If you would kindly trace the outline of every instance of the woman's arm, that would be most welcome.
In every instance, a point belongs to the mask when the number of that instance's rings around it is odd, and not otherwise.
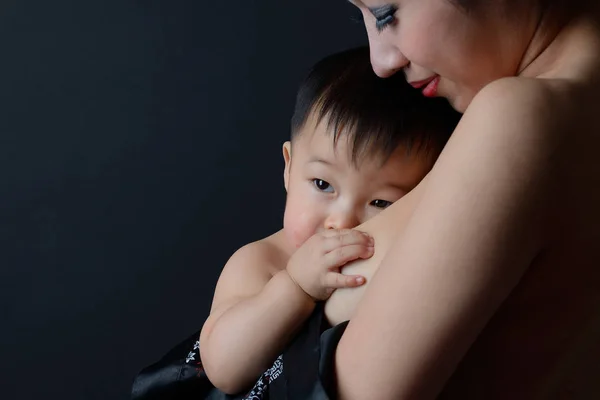
[[[544,242],[541,228],[549,182],[540,178],[549,176],[552,130],[557,126],[547,90],[539,83],[507,79],[488,86],[474,100],[430,175],[421,200],[402,235],[391,246],[340,342],[336,355],[336,373],[340,399],[434,399],[473,341],[531,264]],[[394,205],[389,210],[389,221],[393,221]]]

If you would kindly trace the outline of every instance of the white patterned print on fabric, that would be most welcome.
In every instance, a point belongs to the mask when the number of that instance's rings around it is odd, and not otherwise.
[[[243,400],[262,400],[270,384],[278,378],[283,372],[283,358],[281,354],[274,362],[271,368],[270,368],[264,373],[263,373],[254,386],[247,395],[243,397]],[[199,345],[199,341],[195,341],[192,351],[189,352],[186,358],[185,362],[189,364],[190,362],[200,360]]]
[[[266,392],[270,383],[277,379],[283,372],[283,359],[281,354],[275,361],[272,367],[267,370],[259,379],[255,385],[252,389],[242,400],[262,400],[264,395]]]

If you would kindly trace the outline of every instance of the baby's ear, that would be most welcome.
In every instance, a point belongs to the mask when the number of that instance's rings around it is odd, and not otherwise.
[[[285,165],[284,168],[284,186],[287,192],[288,188],[289,178],[290,173],[291,161],[291,143],[290,141],[286,141],[283,145],[282,151]]]

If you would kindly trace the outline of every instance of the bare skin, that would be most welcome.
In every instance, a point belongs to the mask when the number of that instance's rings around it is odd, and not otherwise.
[[[600,388],[594,380],[600,367],[600,173],[598,154],[600,147],[600,32],[597,28],[600,14],[597,10],[567,25],[554,35],[533,42],[520,77],[500,79],[486,86],[472,100],[461,123],[431,173],[416,189],[378,216],[357,228],[371,234],[376,242],[374,257],[351,265],[345,271],[367,277],[367,285],[359,289],[336,291],[329,300],[325,311],[332,324],[352,318],[335,355],[340,399],[432,399],[437,397],[455,399],[581,399],[600,398]]]
[[[351,319],[371,280],[375,274],[384,258],[396,239],[397,235],[403,232],[414,209],[421,197],[426,184],[426,177],[418,186],[393,205],[387,212],[379,214],[361,225],[359,229],[370,234],[376,243],[374,254],[368,261],[358,262],[352,262],[343,267],[343,273],[349,275],[359,275],[365,277],[366,284],[351,290],[338,289],[330,296],[325,305],[324,311],[329,324],[335,325]],[[393,214],[395,225],[389,224],[387,219]]]
[[[223,270],[216,287],[210,314],[201,331],[200,348],[203,367],[212,383],[225,393],[233,394],[248,389],[266,368],[270,366],[315,307],[315,302],[325,300],[336,288],[361,286],[365,278],[340,273],[340,268],[353,259],[372,257],[373,251],[372,238],[352,228],[376,215],[413,188],[431,168],[431,159],[416,153],[407,157],[406,150],[400,145],[384,163],[376,156],[363,158],[358,166],[353,165],[347,140],[340,139],[334,147],[326,120],[319,122],[311,115],[294,143],[286,142],[282,148],[285,163],[284,182],[287,193],[284,228],[271,236],[242,247],[229,260]]]

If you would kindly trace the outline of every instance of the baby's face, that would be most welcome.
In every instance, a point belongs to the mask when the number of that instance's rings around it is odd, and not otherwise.
[[[286,165],[284,174],[287,198],[284,220],[284,232],[290,245],[297,248],[315,233],[328,229],[340,229],[353,228],[376,215],[409,192],[421,181],[431,168],[432,162],[426,157],[415,152],[408,155],[405,148],[399,147],[384,164],[375,156],[364,156],[355,165],[352,161],[349,145],[345,136],[341,137],[334,146],[331,134],[326,131],[327,123],[325,119],[320,124],[315,124],[314,119],[310,118],[294,141],[293,148],[288,141],[284,146],[284,157]]]

